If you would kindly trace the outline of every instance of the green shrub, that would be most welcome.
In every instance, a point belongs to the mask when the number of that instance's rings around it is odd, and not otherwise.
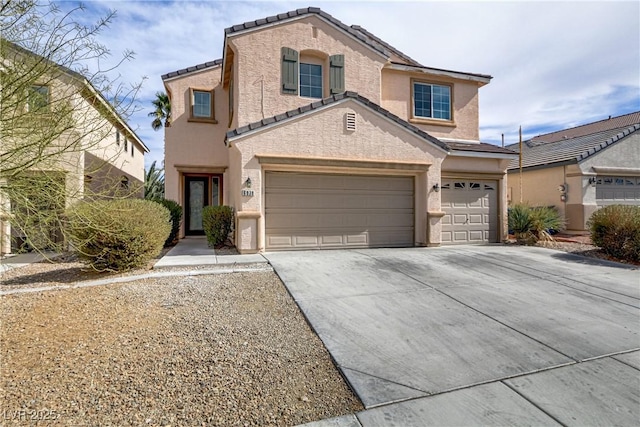
[[[553,207],[542,206],[538,207],[530,207],[524,204],[517,204],[510,208],[508,212],[508,221],[509,229],[515,236],[518,241],[524,243],[534,243],[539,240],[552,240],[550,231],[557,231],[562,229],[565,224],[564,218],[562,218],[557,210]]]
[[[99,271],[122,271],[142,266],[160,252],[171,228],[169,211],[158,203],[146,200],[134,199],[117,199],[88,202],[80,202],[67,210],[67,223],[70,242],[80,258]]]
[[[594,244],[599,247],[606,253],[619,259],[635,261],[640,261],[640,206],[612,205],[596,210],[587,223],[591,233],[591,239]]]
[[[183,212],[182,207],[176,202],[172,200],[166,199],[155,199],[153,200],[159,203],[169,210],[170,214],[171,221],[172,227],[169,236],[163,245],[166,247],[174,244],[177,238],[181,223]]]
[[[224,244],[233,228],[234,213],[232,208],[228,206],[206,206],[203,211],[203,225],[209,246],[216,247]]]

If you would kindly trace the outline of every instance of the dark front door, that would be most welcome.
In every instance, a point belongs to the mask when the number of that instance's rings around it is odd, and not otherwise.
[[[209,204],[209,177],[185,177],[185,235],[200,235],[204,234],[202,219],[203,208]]]

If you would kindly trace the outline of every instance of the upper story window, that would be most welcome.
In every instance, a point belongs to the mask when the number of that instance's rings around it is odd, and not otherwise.
[[[315,98],[323,98],[323,82],[322,66],[313,64],[300,63],[300,96]]]
[[[124,139],[124,151],[126,152],[128,149],[128,141],[126,137]]]
[[[216,123],[214,113],[214,90],[207,90],[190,88],[190,110],[191,112],[189,121],[195,121],[212,123]]]
[[[317,98],[345,92],[344,55],[325,56],[323,60],[315,54],[305,56],[303,51],[303,61],[300,60],[300,54],[294,49],[282,47],[281,52],[281,90],[283,94],[298,95],[304,97]],[[328,81],[328,90],[324,87]]]
[[[37,111],[48,110],[49,106],[50,98],[50,93],[49,86],[43,85],[32,85],[29,91],[28,103],[29,111]]]
[[[417,82],[413,82],[413,117],[420,118],[446,120],[450,121],[452,117],[451,106],[451,86],[423,83]]]
[[[119,147],[120,143],[120,133],[117,129],[115,135],[116,139],[116,143]]]

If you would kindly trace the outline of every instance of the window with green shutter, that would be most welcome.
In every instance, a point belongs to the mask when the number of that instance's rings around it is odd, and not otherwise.
[[[341,93],[345,91],[344,62],[344,55],[341,54],[337,55],[330,56],[330,73],[329,78],[330,94],[336,94]]]
[[[282,79],[282,92],[288,94],[298,94],[298,61],[299,55],[297,51],[293,49],[285,47],[282,47],[281,51],[282,61],[282,67],[281,71]]]

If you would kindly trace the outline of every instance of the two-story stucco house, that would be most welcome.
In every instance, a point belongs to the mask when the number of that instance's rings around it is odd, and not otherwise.
[[[279,250],[357,247],[434,246],[442,244],[501,241],[506,233],[506,168],[515,155],[512,151],[479,141],[478,90],[492,79],[487,75],[425,67],[360,27],[346,25],[318,8],[306,8],[226,28],[224,36],[223,58],[162,75],[171,102],[173,123],[165,131],[165,197],[178,201],[186,209],[182,236],[202,233],[202,206],[221,204],[232,206],[236,213],[235,244],[241,253]]]
[[[60,200],[54,202],[63,208],[88,195],[102,197],[117,194],[135,197],[143,197],[144,167],[144,155],[150,151],[108,100],[82,75],[26,50],[2,38],[0,72],[10,76],[20,76],[24,81],[13,82],[7,77],[2,100],[2,123],[5,128],[0,135],[0,253],[7,254],[20,248],[29,230],[19,230],[11,225],[10,219],[20,207],[19,201],[11,200],[7,190],[17,176],[46,177],[55,181]],[[53,235],[60,235],[56,229],[42,231]]]

